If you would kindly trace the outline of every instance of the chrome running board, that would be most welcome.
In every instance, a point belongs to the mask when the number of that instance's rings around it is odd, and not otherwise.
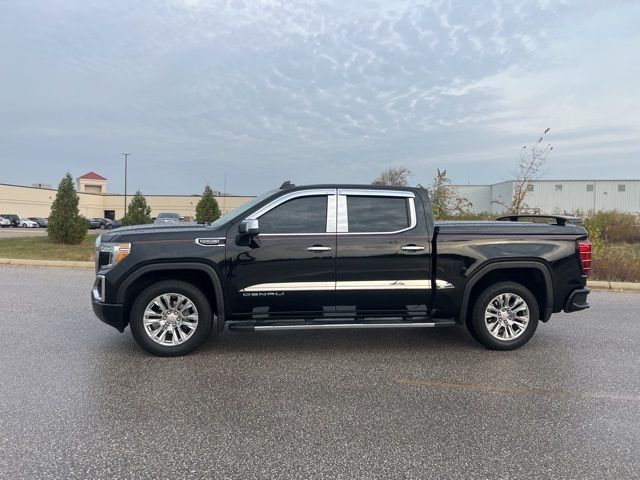
[[[456,321],[450,320],[446,320],[435,322],[391,322],[383,323],[379,322],[363,323],[357,323],[353,322],[345,323],[309,323],[287,324],[258,325],[244,324],[230,324],[229,329],[233,331],[272,331],[295,330],[320,330],[343,329],[374,329],[378,328],[382,329],[389,328],[429,328],[445,326],[454,326]]]

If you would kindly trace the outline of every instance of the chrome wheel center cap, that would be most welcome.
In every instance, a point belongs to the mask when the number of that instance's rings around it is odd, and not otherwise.
[[[172,312],[172,313],[167,314],[167,315],[166,319],[168,323],[173,324],[177,323],[178,317],[178,315],[177,314]]]
[[[508,320],[509,320],[509,313],[506,311],[501,311],[500,314],[500,321],[501,319],[504,323],[505,322]]]

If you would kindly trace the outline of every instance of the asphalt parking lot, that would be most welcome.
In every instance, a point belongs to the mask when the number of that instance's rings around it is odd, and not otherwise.
[[[0,353],[0,479],[80,478],[493,478],[640,478],[640,294],[596,292],[591,295],[592,308],[580,314],[559,314],[539,329],[530,344],[515,352],[492,352],[479,347],[463,330],[397,331],[335,331],[252,333],[225,332],[188,357],[168,359],[149,356],[138,348],[127,329],[124,335],[94,319],[88,298],[93,274],[87,270],[0,267],[0,324],[4,333]]]

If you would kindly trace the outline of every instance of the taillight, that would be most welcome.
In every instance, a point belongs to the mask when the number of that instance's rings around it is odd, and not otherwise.
[[[583,274],[585,276],[589,275],[591,270],[592,254],[592,244],[588,241],[578,241],[578,250],[582,266]]]

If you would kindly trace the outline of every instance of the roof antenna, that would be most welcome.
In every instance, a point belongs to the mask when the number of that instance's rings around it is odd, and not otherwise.
[[[281,186],[280,185],[280,189],[286,189],[295,187],[294,183],[293,185],[288,179],[287,181],[283,182]]]

